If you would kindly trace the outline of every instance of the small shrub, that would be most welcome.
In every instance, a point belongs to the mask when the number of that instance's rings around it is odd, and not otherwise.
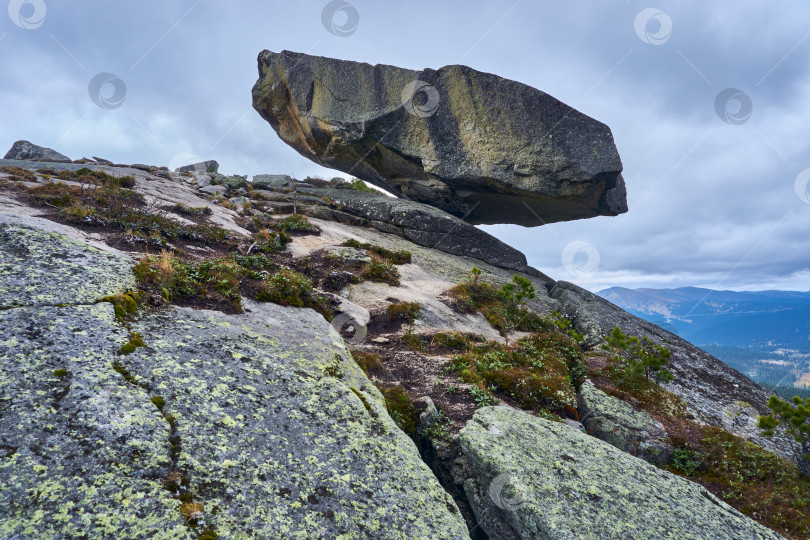
[[[384,388],[379,388],[385,399],[386,407],[391,417],[400,429],[411,437],[416,437],[416,432],[420,413],[418,409],[413,405],[408,396],[402,388],[398,386]]]
[[[412,255],[410,251],[404,250],[397,251],[389,250],[380,246],[368,243],[362,243],[354,239],[349,239],[342,243],[341,246],[361,249],[365,249],[368,253],[373,253],[393,264],[399,265],[412,263]]]
[[[391,304],[387,308],[387,313],[392,320],[400,320],[410,324],[414,322],[420,315],[420,311],[421,307],[419,303],[415,302],[404,302]]]
[[[378,193],[377,190],[370,187],[362,180],[357,178],[353,178],[353,179],[342,183],[341,186],[357,191],[365,192]]]
[[[387,283],[394,286],[400,286],[400,274],[396,267],[390,262],[376,255],[372,255],[372,261],[365,266],[361,276],[368,281]]]
[[[792,401],[784,400],[773,394],[769,399],[767,404],[774,414],[759,417],[758,424],[764,435],[770,437],[774,435],[777,427],[781,425],[785,427],[786,432],[798,442],[801,448],[800,469],[805,476],[810,477],[810,398],[803,399],[797,396],[793,397]]]
[[[614,357],[621,362],[630,375],[635,373],[642,374],[648,382],[651,374],[657,384],[673,381],[673,375],[665,367],[669,362],[672,353],[665,347],[656,344],[646,337],[640,338],[633,336],[626,336],[617,325],[611,332],[602,348],[612,353]]]
[[[355,361],[367,376],[368,376],[374,371],[382,367],[379,354],[356,350],[350,350],[350,352]]]
[[[314,225],[308,221],[307,217],[299,214],[296,214],[283,218],[276,223],[276,228],[280,231],[289,232],[287,231],[308,232],[319,232],[319,229]]]

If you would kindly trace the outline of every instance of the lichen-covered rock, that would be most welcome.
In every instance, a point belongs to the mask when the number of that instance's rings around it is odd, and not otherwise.
[[[667,461],[672,449],[668,442],[668,435],[663,425],[646,412],[636,410],[629,404],[617,398],[608,395],[593,385],[591,381],[586,380],[578,390],[578,411],[581,422],[591,435],[612,445],[621,450],[654,463],[663,463]]]
[[[46,162],[59,162],[72,163],[70,158],[52,149],[39,146],[25,140],[21,140],[15,142],[10,150],[5,154],[4,159],[13,160],[35,161]]]
[[[254,175],[252,179],[252,186],[256,189],[266,189],[270,187],[275,187],[277,188],[289,186],[294,181],[289,175],[281,175],[261,174],[259,175]]]
[[[487,407],[477,410],[472,420],[460,431],[460,445],[475,474],[465,482],[465,490],[481,526],[492,540],[511,539],[553,540],[584,538],[661,539],[778,539],[782,537],[733,509],[700,486],[657,468],[565,424],[552,422],[506,407]]]
[[[467,538],[466,526],[455,504],[420,458],[415,446],[388,416],[382,397],[351,358],[335,330],[314,311],[246,303],[251,313],[234,316],[178,308],[145,317],[134,326],[148,344],[121,361],[139,384],[148,385],[165,399],[164,413],[174,417],[180,449],[177,467],[189,480],[189,489],[206,508],[202,522],[226,538],[246,532],[269,538]]]
[[[206,173],[204,172],[216,173],[218,172],[219,164],[216,160],[212,160],[205,161],[196,163],[182,166],[175,169],[175,172],[189,172]]]
[[[552,222],[627,212],[625,184],[621,176],[622,165],[609,128],[543,92],[514,81],[459,65],[421,71],[332,59],[285,51],[278,53],[263,51],[259,56],[259,79],[253,90],[253,106],[287,144],[312,161],[353,175],[392,192],[439,208],[475,224],[514,223],[532,227]]]
[[[457,539],[470,538],[459,509],[420,458],[415,445],[389,418],[381,395],[354,362],[334,328],[314,311],[245,301],[246,313],[237,316],[175,308],[148,314],[123,326],[110,303],[93,303],[104,296],[121,292],[131,283],[131,264],[126,258],[99,251],[62,236],[19,225],[3,224],[0,284],[6,303],[0,311],[0,536],[14,538],[196,538],[206,530],[225,538],[436,538]],[[19,292],[24,274],[45,291],[26,305]],[[135,332],[141,335],[146,346],[121,354]]]
[[[131,271],[133,264],[128,258],[108,253],[62,235],[15,223],[0,223],[0,308],[19,306],[43,306],[47,305],[92,303],[106,296],[118,294],[134,288],[135,281]]]
[[[171,465],[169,444],[170,428],[144,389],[127,383],[112,367],[118,350],[130,337],[115,318],[111,303],[91,305],[52,307],[21,307],[0,311],[0,500],[0,538],[193,538],[176,508],[178,503],[162,485]]]

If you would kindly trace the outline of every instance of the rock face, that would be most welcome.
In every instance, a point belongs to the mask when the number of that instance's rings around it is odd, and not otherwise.
[[[0,536],[14,538],[88,537],[195,538],[208,529],[222,537],[313,538],[468,538],[466,526],[455,504],[422,461],[414,445],[388,416],[381,395],[354,363],[334,329],[315,311],[247,303],[250,312],[239,316],[177,308],[144,315],[128,328],[117,321],[111,303],[94,303],[104,296],[123,292],[133,286],[130,260],[85,246],[66,237],[8,223],[0,228],[0,382]],[[140,333],[147,345],[128,355],[118,353],[134,331]],[[183,505],[172,485],[191,499]]]
[[[52,149],[38,146],[28,141],[21,140],[14,143],[12,147],[5,155],[3,159],[15,160],[70,163],[71,159]]]
[[[316,163],[349,173],[398,195],[437,207],[474,224],[514,223],[527,226],[606,215],[616,215],[627,211],[622,165],[609,128],[539,90],[517,82],[457,65],[417,71],[384,65],[372,65],[289,52],[259,54],[259,79],[253,90],[253,106],[287,144]]]
[[[577,330],[583,332],[588,345],[598,344],[615,326],[619,325],[625,334],[648,338],[654,342],[670,349],[672,356],[667,367],[674,375],[674,380],[663,387],[683,398],[689,409],[700,422],[723,428],[730,432],[743,437],[788,459],[796,460],[796,443],[789,438],[778,434],[772,438],[764,437],[756,426],[756,416],[770,414],[766,404],[771,392],[704,351],[679,337],[655,325],[632,315],[606,300],[573,284],[559,281],[550,290],[550,296],[560,303],[560,310],[569,316]],[[754,410],[750,413],[731,422],[741,403]]]
[[[578,392],[578,411],[582,424],[591,435],[612,445],[621,450],[654,463],[666,463],[672,450],[667,443],[668,435],[663,425],[646,412],[636,410],[628,403],[608,395],[594,386],[591,382],[586,380],[581,386]]]
[[[464,486],[480,525],[493,540],[510,539],[550,540],[583,538],[664,539],[778,539],[782,537],[733,509],[700,486],[668,473],[564,424],[551,422],[505,407],[488,407],[478,410],[460,434],[461,447],[475,474]]]
[[[178,167],[174,172],[191,172],[206,173],[204,172],[214,173],[218,172],[219,164],[216,160],[209,160],[207,161],[201,162]]]

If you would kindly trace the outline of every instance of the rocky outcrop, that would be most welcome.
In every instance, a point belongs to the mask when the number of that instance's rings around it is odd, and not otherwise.
[[[556,423],[505,407],[486,407],[478,410],[460,434],[461,447],[475,475],[465,482],[465,490],[480,525],[492,540],[515,539],[623,538],[628,539],[782,539],[779,535],[738,512],[701,487],[638,459],[562,423]]]
[[[52,162],[56,162],[71,163],[71,159],[52,149],[38,146],[28,141],[21,140],[15,142],[12,147],[5,155],[3,159],[14,160]]]
[[[63,236],[14,224],[0,227],[0,381],[0,536],[13,538],[88,537],[143,538],[196,538],[208,530],[222,537],[315,538],[467,538],[467,529],[458,509],[421,459],[413,444],[388,417],[381,395],[354,363],[332,326],[312,310],[246,303],[246,314],[234,315],[174,308],[146,314],[124,326],[117,318],[113,305],[99,299],[126,291],[133,285],[130,259],[89,247]],[[146,345],[126,355],[122,346],[139,334]]]
[[[216,173],[218,172],[219,164],[216,160],[212,160],[205,161],[196,163],[182,166],[175,169],[175,172],[187,172]]]
[[[470,257],[504,268],[525,272],[548,279],[536,270],[528,266],[525,255],[521,252],[478,228],[445,212],[428,205],[388,196],[381,193],[342,189],[334,185],[319,187],[297,187],[298,211],[304,215],[371,227],[385,233],[401,236],[416,244],[440,250],[455,255]],[[288,190],[264,184],[263,189],[284,192],[290,201],[266,203],[271,207],[279,208],[283,212],[292,212],[291,197]]]
[[[625,186],[621,175],[622,165],[609,128],[543,92],[520,83],[458,65],[417,71],[384,65],[372,65],[284,51],[279,54],[264,50],[259,56],[259,79],[253,90],[253,106],[289,146],[316,163],[349,173],[398,195],[434,206],[474,224],[514,223],[527,226],[606,215],[616,215],[627,211]]]
[[[574,326],[584,334],[587,345],[597,345],[616,326],[620,326],[625,334],[648,338],[654,342],[669,349],[672,355],[667,366],[674,376],[674,380],[664,385],[666,389],[683,398],[692,414],[700,422],[726,429],[730,432],[745,438],[788,459],[796,460],[795,443],[787,437],[778,434],[772,438],[764,437],[756,427],[756,414],[747,415],[744,421],[730,422],[730,410],[736,410],[737,404],[744,403],[760,414],[770,414],[766,404],[771,392],[709,354],[674,334],[628,313],[606,300],[573,284],[559,281],[550,289],[550,296],[560,303],[560,309],[570,317]]]
[[[594,386],[590,381],[586,380],[578,390],[578,405],[577,410],[582,424],[591,435],[612,445],[620,450],[654,463],[667,463],[672,450],[671,446],[667,443],[668,435],[663,425],[646,412],[638,411],[626,402],[608,395]]]

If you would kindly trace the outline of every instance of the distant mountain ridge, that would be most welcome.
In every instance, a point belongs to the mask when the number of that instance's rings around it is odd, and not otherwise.
[[[802,350],[810,350],[810,292],[786,291],[756,291],[746,292],[722,291],[693,287],[666,289],[612,287],[601,291],[599,295],[637,316],[670,330],[698,345],[716,345],[746,347],[792,348]]]

